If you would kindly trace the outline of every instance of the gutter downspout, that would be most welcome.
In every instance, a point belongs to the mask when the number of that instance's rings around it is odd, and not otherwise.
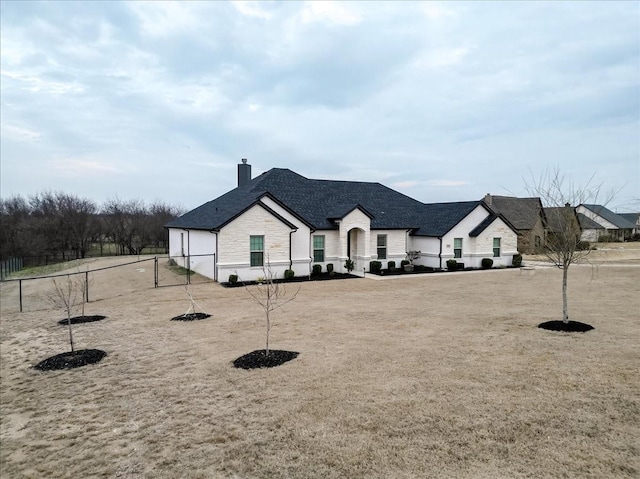
[[[215,234],[215,241],[214,272],[214,281],[218,282],[218,234],[219,232],[215,230],[210,230],[210,233]]]
[[[298,230],[291,230],[289,234],[289,269],[292,270],[292,235]]]
[[[439,269],[442,269],[442,253],[443,249],[442,245],[443,245],[442,241],[442,237],[438,237],[439,241],[440,241],[439,256]]]

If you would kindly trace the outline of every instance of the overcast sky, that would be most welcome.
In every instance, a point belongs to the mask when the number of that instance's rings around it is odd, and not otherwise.
[[[47,190],[68,192],[102,202],[108,198],[159,200],[191,209],[236,187],[236,164],[247,157],[255,175],[274,167],[289,168],[307,177],[379,182],[424,202],[478,200],[486,193],[527,196],[524,180],[556,166],[577,184],[585,184],[593,174],[606,191],[618,190],[609,208],[622,212],[640,208],[640,2],[405,2],[182,2],[49,2],[1,1],[1,196],[28,195]]]

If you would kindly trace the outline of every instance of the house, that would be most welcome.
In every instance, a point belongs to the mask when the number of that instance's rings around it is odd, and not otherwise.
[[[623,241],[632,237],[637,226],[634,222],[629,221],[621,215],[616,214],[605,207],[601,205],[589,204],[581,204],[576,209],[577,213],[583,215],[604,228],[604,231],[595,228],[583,230],[582,239],[588,241],[599,241],[600,237],[605,234],[615,241]]]
[[[635,236],[640,235],[640,213],[618,213],[618,215],[626,220],[630,223],[634,225],[634,228],[632,233],[634,237]]]
[[[525,254],[535,254],[543,251],[545,238],[546,221],[542,204],[540,198],[536,197],[531,197],[523,198],[486,194],[483,200],[488,207],[497,214],[501,214],[505,218],[513,225],[518,233],[518,252]]]
[[[563,207],[548,207],[544,208],[544,213],[547,225],[545,245],[553,251],[572,251],[578,244],[581,238],[582,231],[579,216],[576,209],[567,204]]]
[[[336,272],[345,272],[345,260],[352,259],[357,274],[368,271],[372,260],[400,263],[410,250],[420,252],[414,264],[444,269],[447,259],[455,258],[469,267],[480,267],[483,258],[491,257],[496,265],[511,265],[513,256],[517,251],[517,233],[511,224],[481,201],[425,204],[378,183],[309,179],[288,169],[274,168],[256,177],[251,178],[251,166],[244,160],[238,166],[238,186],[225,194],[192,210],[168,223],[170,257],[179,264],[219,281],[227,281],[229,275],[236,273],[241,280],[252,280],[264,275],[263,267],[267,265],[280,278],[286,269],[292,269],[297,276],[310,274],[313,264],[333,265]]]

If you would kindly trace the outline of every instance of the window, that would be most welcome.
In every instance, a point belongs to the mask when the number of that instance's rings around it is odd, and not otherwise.
[[[264,266],[264,236],[250,236],[250,267],[257,267]]]
[[[387,258],[387,235],[385,234],[380,234],[378,235],[377,236],[377,256],[378,260]]]
[[[313,258],[316,263],[325,261],[325,250],[324,252],[325,244],[325,235],[313,235]]]
[[[454,238],[454,258],[462,258],[462,238]]]
[[[501,255],[500,247],[501,245],[501,239],[499,238],[493,238],[493,256],[496,257],[500,257]]]

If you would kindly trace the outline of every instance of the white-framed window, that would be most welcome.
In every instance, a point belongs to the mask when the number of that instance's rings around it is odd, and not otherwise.
[[[260,235],[251,235],[250,238],[250,267],[259,267],[264,266],[264,236]]]
[[[377,237],[377,254],[378,260],[385,259],[387,258],[387,235],[385,234],[378,234]]]
[[[501,255],[501,238],[493,238],[493,256],[496,257],[500,257]]]
[[[461,238],[454,238],[454,258],[462,258],[462,251],[463,239]]]
[[[313,258],[315,263],[325,262],[325,235],[313,235]]]

